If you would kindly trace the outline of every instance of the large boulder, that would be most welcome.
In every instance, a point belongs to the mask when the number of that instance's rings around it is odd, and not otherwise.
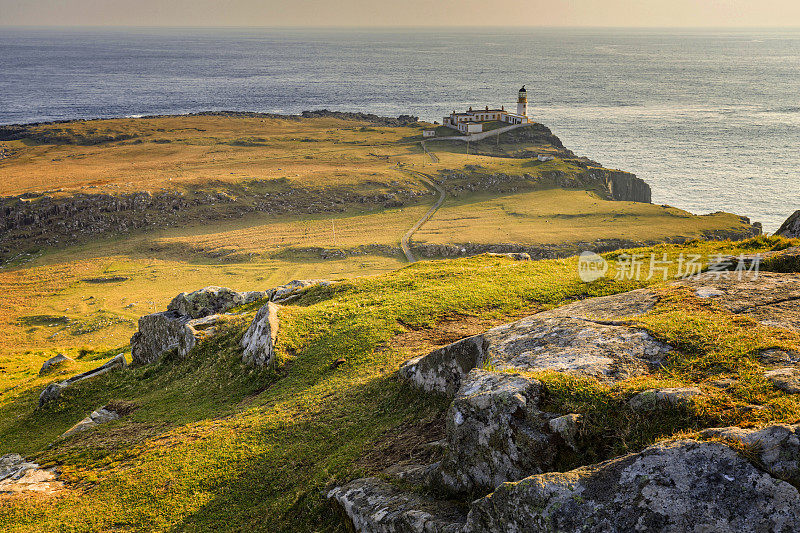
[[[241,343],[243,349],[242,361],[250,366],[263,367],[271,364],[274,359],[274,345],[278,330],[278,307],[276,303],[269,302],[258,311],[243,337]]]
[[[167,310],[176,312],[180,316],[187,317],[195,319],[226,312],[231,309],[240,305],[247,304],[265,298],[268,294],[264,291],[238,292],[225,287],[210,286],[190,293],[183,292],[175,297],[168,306]]]
[[[51,358],[44,362],[39,372],[39,375],[43,375],[52,371],[69,363],[74,362],[74,360],[60,353],[55,356]]]
[[[470,370],[487,364],[498,370],[553,371],[593,377],[605,382],[613,382],[648,373],[661,365],[672,348],[652,337],[647,331],[627,326],[621,318],[639,315],[652,308],[657,298],[651,291],[640,290],[628,293],[579,302],[530,316],[518,321],[493,328],[482,334],[461,340],[436,350],[428,355],[410,360],[401,366],[400,375],[423,390],[440,392],[452,396],[459,388],[464,377]]]
[[[698,442],[691,439],[659,443],[640,452],[569,472],[540,474],[500,486],[491,494],[473,503],[464,533],[487,533],[516,531],[618,533],[637,531],[660,532],[705,531],[738,533],[749,532],[795,532],[800,519],[800,495],[795,487],[756,467],[728,446],[717,442]]]
[[[550,417],[540,411],[539,406],[543,393],[543,386],[539,381],[515,374],[474,369],[468,374],[450,406],[447,416],[447,447],[438,471],[434,475],[435,482],[454,492],[490,491],[502,483],[545,471],[552,467],[558,448],[548,424]]]
[[[800,210],[796,210],[791,216],[787,218],[777,231],[776,234],[777,235],[789,238],[800,238]]]
[[[176,349],[179,357],[185,357],[200,339],[213,334],[216,322],[220,319],[219,315],[212,315],[201,318],[194,319],[184,316],[174,310],[146,315],[140,318],[138,322],[138,331],[131,337],[132,361],[136,364],[150,364],[159,361],[162,355]]]
[[[417,387],[427,392],[437,392],[451,396],[455,395],[461,386],[462,379],[473,369],[483,364],[487,347],[485,337],[481,335],[475,335],[461,340],[433,351],[426,355],[409,360],[402,365],[399,371],[399,375]]]
[[[50,402],[59,398],[64,391],[76,383],[103,375],[114,370],[126,368],[127,364],[124,354],[119,354],[103,365],[91,370],[72,377],[64,381],[49,384],[41,393],[39,399],[39,408]]]
[[[336,503],[338,508],[351,524],[355,532],[372,533],[460,533],[466,517],[464,511],[458,506],[449,502],[440,502],[416,493],[403,491],[378,478],[371,477],[354,480],[343,486],[335,488],[328,492],[327,498]]]
[[[310,279],[308,280],[294,280],[288,283],[267,291],[267,295],[271,301],[278,303],[287,303],[292,300],[299,298],[302,293],[310,287],[317,286],[327,286],[332,285],[330,281],[318,279]]]

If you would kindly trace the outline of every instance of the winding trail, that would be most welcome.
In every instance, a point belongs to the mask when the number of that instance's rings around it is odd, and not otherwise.
[[[410,248],[409,241],[412,236],[423,224],[429,220],[442,204],[446,196],[446,192],[427,175],[420,172],[409,170],[404,170],[413,175],[422,181],[427,185],[435,189],[440,195],[437,201],[426,213],[401,239],[401,246],[404,253],[409,262],[412,263],[417,261]]]
[[[430,157],[431,161],[435,164],[439,162],[439,158],[433,153],[428,151],[427,147],[426,146],[426,141],[422,140],[424,141],[421,141],[421,145],[424,152]]]

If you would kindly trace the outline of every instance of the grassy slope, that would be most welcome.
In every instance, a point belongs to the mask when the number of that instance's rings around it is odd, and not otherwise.
[[[177,227],[94,240],[90,243],[26,257],[0,270],[0,284],[5,296],[0,305],[0,355],[33,350],[32,360],[39,361],[59,350],[74,351],[82,346],[107,347],[127,343],[139,316],[160,308],[178,292],[214,284],[242,288],[268,288],[299,277],[345,278],[394,270],[404,264],[399,249],[400,236],[434,203],[430,193],[417,202],[397,209],[370,205],[345,207],[341,214],[274,216],[256,213],[239,218],[208,221],[202,217]],[[0,162],[0,195],[59,186],[65,195],[75,191],[115,193],[132,190],[188,187],[193,184],[212,189],[232,187],[244,195],[250,179],[267,179],[314,187],[346,184],[382,188],[394,182],[425,190],[421,182],[397,165],[431,174],[473,165],[482,173],[501,172],[512,175],[578,171],[573,163],[559,159],[544,163],[523,159],[464,154],[464,144],[427,143],[440,159],[435,166],[419,147],[421,127],[377,128],[356,122],[330,119],[282,119],[211,117],[165,117],[161,118],[82,121],[37,127],[40,133],[53,136],[51,145],[25,141],[5,142],[15,155]],[[516,242],[527,244],[585,241],[610,236],[646,240],[676,236],[698,237],[704,230],[742,227],[735,216],[694,217],[678,210],[653,205],[603,201],[582,191],[550,189],[509,195],[487,192],[448,198],[443,207],[414,238],[420,242]],[[507,139],[481,148],[503,156],[529,149],[541,152],[556,150],[550,145]],[[134,136],[129,139],[87,146],[62,143],[95,135]],[[351,256],[327,261],[310,248],[345,250]],[[95,285],[81,280],[105,276],[125,276],[129,281]],[[357,251],[363,245],[380,247]]]
[[[483,194],[448,200],[437,213],[415,236],[415,241],[421,243],[444,244],[456,242],[542,244],[556,244],[603,239],[627,239],[643,242],[661,240],[677,236],[698,237],[705,231],[726,230],[738,224],[739,218],[733,214],[721,213],[697,217],[677,208],[630,202],[605,202],[592,192],[556,189],[503,196]]]
[[[577,280],[575,259],[521,262],[479,256],[464,260],[415,263],[396,272],[344,282],[330,289],[317,289],[281,312],[280,367],[277,373],[249,371],[238,362],[237,342],[247,321],[233,320],[223,333],[197,348],[187,360],[119,373],[76,388],[63,403],[35,412],[35,396],[48,379],[35,377],[33,367],[21,372],[10,391],[4,384],[0,402],[0,453],[17,450],[48,464],[60,464],[71,484],[68,492],[51,499],[0,500],[0,527],[12,531],[172,530],[339,531],[342,526],[324,503],[323,492],[328,483],[366,473],[358,460],[385,440],[386,432],[405,424],[421,424],[439,416],[447,401],[418,393],[393,379],[398,363],[429,347],[412,339],[422,337],[437,345],[437,333],[449,319],[480,320],[483,325],[581,298],[632,289],[634,283],[609,280],[588,285]],[[798,399],[774,391],[761,377],[753,354],[758,347],[800,347],[797,335],[776,332],[749,319],[734,316],[684,294],[677,294],[639,320],[680,350],[664,369],[652,377],[639,378],[608,388],[591,381],[539,375],[548,384],[554,409],[584,413],[588,422],[585,438],[591,445],[587,461],[635,449],[666,435],[712,425],[777,420],[795,422],[800,414]],[[702,383],[719,376],[740,378],[740,385],[728,391],[710,390],[709,398],[691,409],[666,412],[658,417],[637,417],[623,402],[635,392],[657,384]],[[47,448],[46,444],[89,411],[110,400],[131,401],[140,407],[129,417]],[[680,253],[752,252],[788,245],[779,239],[758,239],[742,243],[698,243],[682,246],[658,246],[641,252]],[[88,354],[79,365],[89,367],[91,358],[105,358],[108,354]],[[744,404],[763,404],[763,410],[742,410]],[[347,361],[334,370],[330,363],[340,357]]]

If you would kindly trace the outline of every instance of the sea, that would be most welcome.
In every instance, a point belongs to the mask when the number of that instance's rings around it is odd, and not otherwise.
[[[515,106],[517,90],[526,85],[530,117],[549,126],[568,148],[610,167],[633,172],[651,184],[654,202],[673,205],[698,214],[725,211],[746,215],[773,233],[784,219],[800,207],[800,29],[509,29],[282,29],[0,28],[0,124],[229,110],[292,114],[311,109],[358,111],[390,116],[409,114],[431,121],[470,106]]]

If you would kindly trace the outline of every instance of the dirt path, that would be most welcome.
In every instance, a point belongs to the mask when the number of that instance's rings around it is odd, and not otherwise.
[[[433,153],[428,151],[424,140],[420,142],[423,150],[430,158],[432,162],[432,163],[436,164],[439,162],[439,158]]]
[[[437,190],[440,196],[435,204],[426,213],[401,239],[401,247],[409,262],[412,263],[417,261],[412,252],[409,245],[409,240],[413,235],[423,224],[429,220],[442,204],[446,196],[446,192],[427,175],[416,171],[407,170],[405,171],[413,175],[431,187]]]

